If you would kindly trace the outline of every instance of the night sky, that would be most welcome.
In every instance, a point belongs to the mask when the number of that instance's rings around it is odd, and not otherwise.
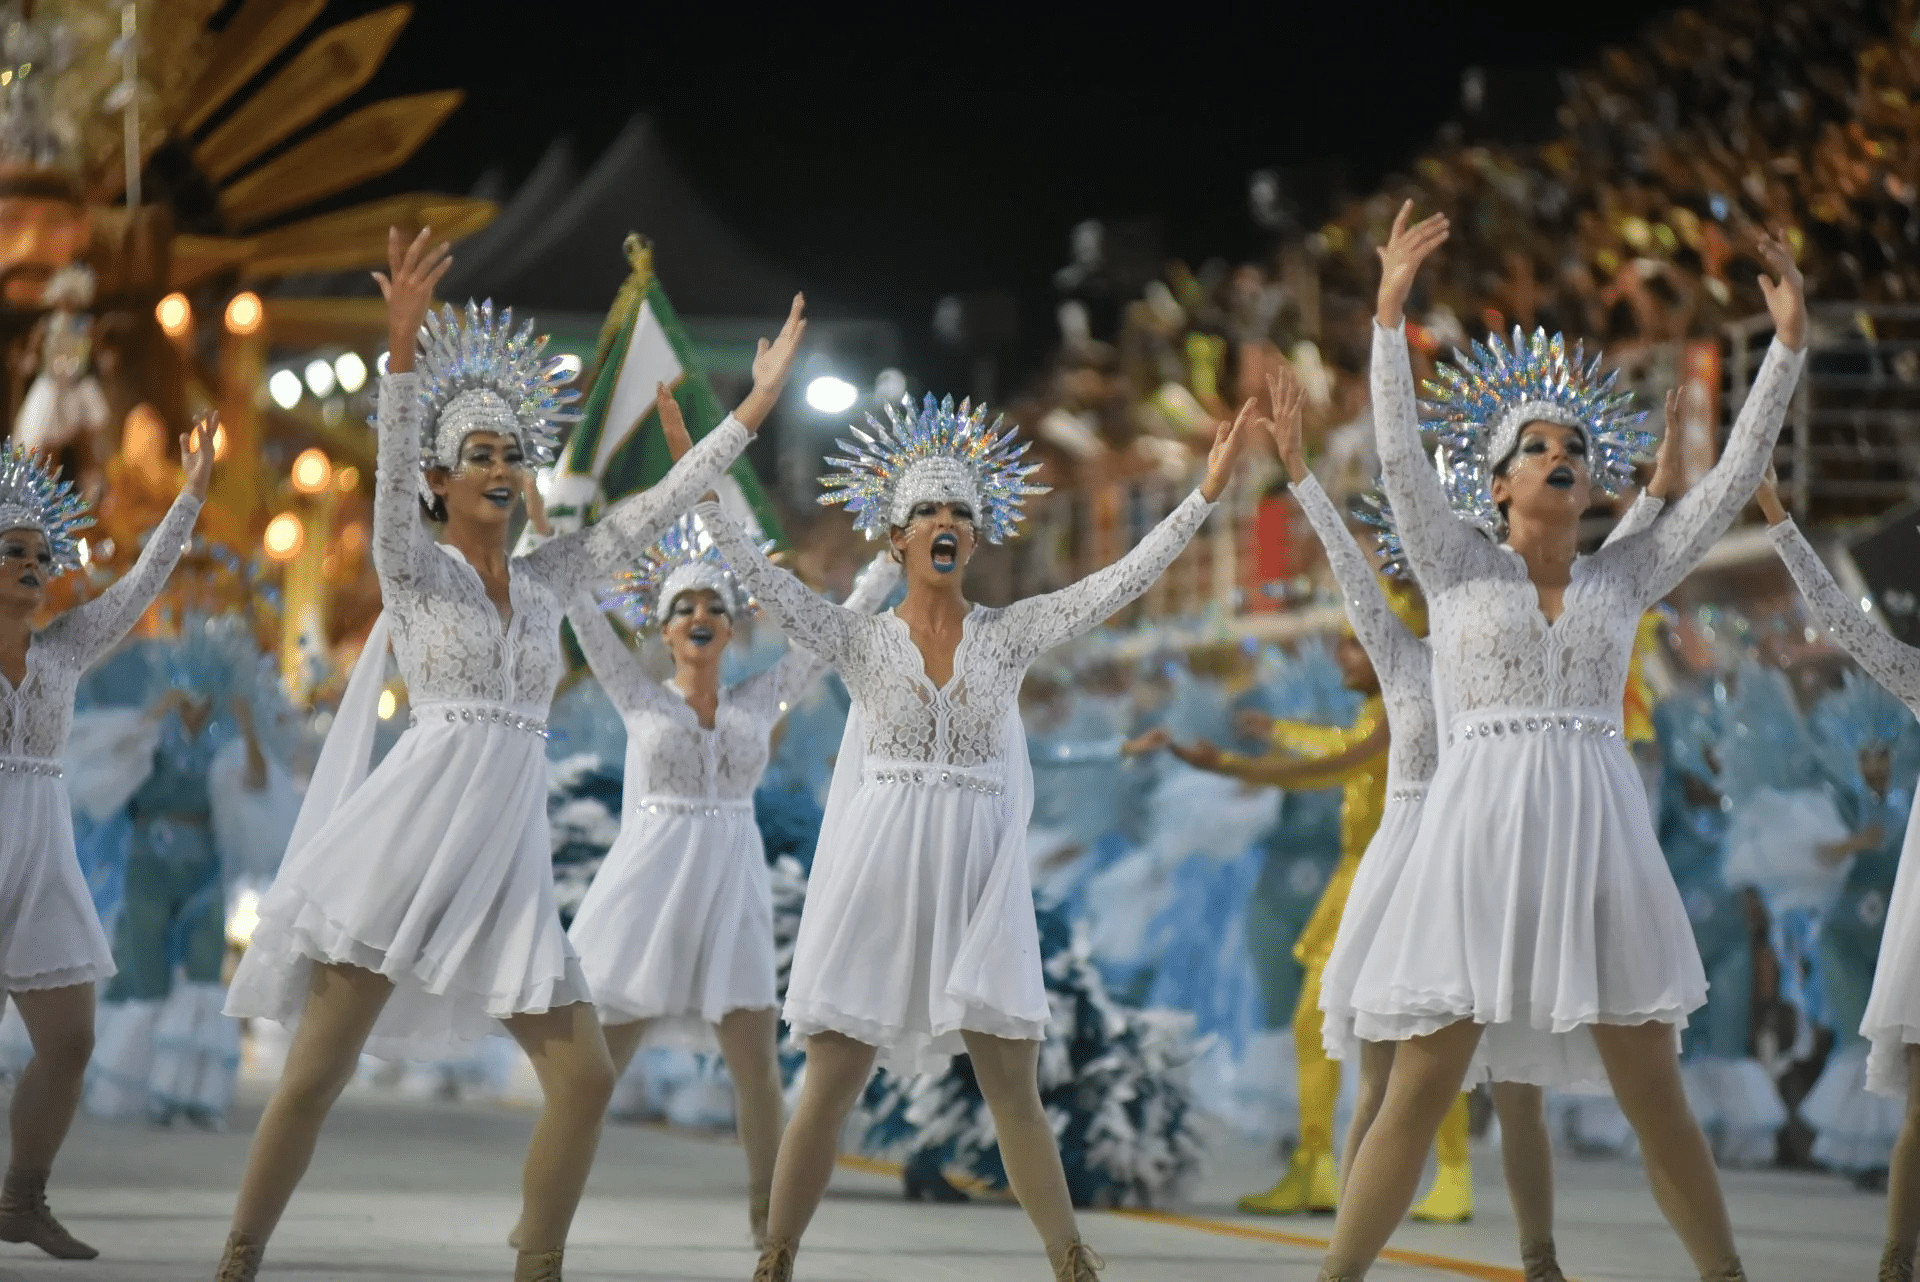
[[[898,324],[910,367],[936,379],[949,372],[929,329],[935,301],[948,292],[1003,291],[1019,298],[1022,331],[1006,357],[1017,373],[1054,345],[1051,274],[1066,262],[1069,229],[1080,219],[1158,219],[1162,249],[1196,261],[1258,253],[1262,234],[1247,215],[1247,175],[1265,166],[1293,175],[1309,221],[1329,191],[1355,192],[1410,158],[1456,110],[1465,67],[1515,68],[1543,89],[1535,115],[1551,115],[1551,68],[1581,64],[1673,4],[1626,0],[1547,29],[1549,11],[1539,3],[1163,5],[1071,15],[1043,6],[889,6],[834,14],[715,3],[489,3],[424,0],[381,74],[358,98],[460,86],[469,96],[458,114],[384,190],[424,187],[463,193],[490,167],[516,184],[555,136],[568,135],[589,161],[635,112],[652,113],[689,176],[739,234],[805,282],[817,313],[887,317]],[[380,0],[335,0],[315,28],[380,7]]]

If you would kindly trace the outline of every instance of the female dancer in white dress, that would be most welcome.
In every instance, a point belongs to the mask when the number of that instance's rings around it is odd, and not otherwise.
[[[1343,1183],[1384,1096],[1397,1043],[1356,1039],[1351,993],[1369,946],[1378,935],[1389,896],[1405,870],[1439,752],[1428,645],[1392,607],[1364,551],[1306,463],[1300,426],[1305,390],[1289,366],[1269,380],[1275,418],[1268,423],[1295,498],[1324,547],[1355,634],[1378,674],[1390,730],[1386,805],[1379,827],[1359,865],[1321,981],[1322,1038],[1329,1058],[1351,1061],[1358,1052],[1361,1081],[1339,1168]],[[1491,1089],[1501,1131],[1503,1167],[1519,1233],[1526,1282],[1562,1282],[1553,1236],[1552,1154],[1541,1087],[1518,1082],[1494,1082]],[[1609,543],[1645,528],[1661,511],[1676,461],[1678,434],[1663,442],[1654,477],[1609,536]],[[1382,503],[1373,521],[1381,528],[1386,573],[1407,577],[1389,507]]]
[[[1760,249],[1781,279],[1761,281],[1779,334],[1717,465],[1651,527],[1583,559],[1576,556],[1579,522],[1594,489],[1624,482],[1645,434],[1631,431],[1630,398],[1543,334],[1509,352],[1496,341],[1437,384],[1444,478],[1421,448],[1402,312],[1419,263],[1448,237],[1443,215],[1408,229],[1409,206],[1398,215],[1383,261],[1372,372],[1376,425],[1385,481],[1411,566],[1430,599],[1435,698],[1446,740],[1413,847],[1351,990],[1355,1037],[1401,1043],[1380,1112],[1357,1152],[1322,1277],[1362,1277],[1410,1204],[1427,1146],[1471,1065],[1497,1080],[1559,1085],[1607,1078],[1639,1137],[1656,1197],[1704,1279],[1743,1279],[1711,1154],[1681,1090],[1676,1027],[1704,1000],[1705,979],[1686,913],[1654,835],[1642,783],[1620,735],[1619,717],[1634,639],[1643,611],[1678,584],[1735,518],[1763,471],[1799,369],[1807,322],[1799,274],[1782,245],[1764,238]],[[1481,533],[1505,526],[1504,546]]]
[[[93,600],[67,610],[38,633],[31,628],[52,578],[82,565],[76,530],[92,523],[72,486],[20,445],[0,445],[0,988],[15,1001],[34,1051],[12,1094],[10,1159],[0,1194],[0,1242],[29,1243],[60,1259],[91,1259],[98,1251],[70,1235],[47,1208],[45,1184],[81,1097],[93,1045],[95,984],[116,974],[112,954],[78,860],[63,767],[80,675],[122,639],[158,594],[191,537],[211,476],[213,424],[206,419],[180,440],[186,483],[129,572]]]
[[[885,533],[905,568],[907,595],[898,610],[871,617],[829,604],[772,563],[710,502],[699,511],[727,558],[782,629],[837,665],[853,696],[794,953],[784,1017],[807,1046],[808,1066],[800,1100],[779,1145],[768,1233],[755,1282],[787,1282],[799,1240],[826,1189],[843,1121],[879,1056],[903,1071],[933,1070],[964,1049],[991,1110],[1011,1186],[1035,1225],[1060,1280],[1089,1282],[1099,1261],[1080,1241],[1056,1142],[1039,1100],[1036,1063],[1049,1015],[1024,846],[1033,793],[1016,698],[1023,674],[1040,653],[1092,628],[1144,592],[1185,547],[1225,487],[1252,425],[1252,402],[1215,434],[1204,482],[1121,561],[1066,589],[997,609],[970,605],[961,593],[964,570],[979,537],[998,542],[1013,529],[1033,466],[1017,462],[1025,448],[978,412],[928,400],[859,431],[822,501],[846,501],[870,539]]]
[[[804,327],[798,299],[778,342],[754,359],[755,387],[745,403],[652,490],[616,505],[598,525],[509,559],[505,542],[526,459],[549,459],[575,370],[567,357],[540,362],[542,343],[485,308],[429,319],[431,292],[452,259],[424,233],[410,244],[389,233],[390,275],[377,276],[390,306],[390,373],[381,381],[374,548],[386,605],[336,716],[282,868],[259,906],[260,921],[230,988],[228,1013],[297,1023],[285,1070],[255,1134],[219,1279],[247,1282],[311,1156],[320,1126],[369,1041],[402,1057],[439,1059],[503,1021],[530,1058],[547,1100],[527,1156],[518,1280],[556,1282],[568,1228],[593,1157],[614,1077],[584,976],[559,924],[550,866],[543,722],[563,666],[557,635],[564,604],[606,578],[716,480],[773,405]],[[413,723],[376,770],[367,771],[388,630],[410,693]],[[422,504],[445,528],[438,545],[418,519]]]
[[[1887,913],[1871,991],[1859,1034],[1868,1040],[1867,1085],[1872,1092],[1907,1100],[1904,1120],[1889,1165],[1886,1239],[1879,1276],[1881,1282],[1913,1282],[1917,1244],[1920,1240],[1920,870],[1920,801],[1909,823]],[[1769,477],[1757,494],[1777,551],[1819,622],[1868,674],[1920,716],[1920,649],[1900,642],[1864,612],[1838,584],[1782,506]]]
[[[729,688],[720,685],[721,660],[746,603],[737,578],[692,517],[682,517],[604,597],[638,633],[656,625],[674,660],[674,678],[665,684],[653,679],[590,598],[567,613],[593,673],[621,715],[628,731],[622,828],[576,913],[569,933],[600,1014],[616,1075],[625,1070],[644,1037],[689,1033],[703,1044],[716,1038],[734,1087],[738,1130],[749,1168],[750,1222],[757,1244],[763,1238],[784,1108],[777,1053],[776,965],[771,882],[753,803],[776,724],[828,665],[796,645],[774,667]],[[883,605],[898,580],[898,566],[883,556],[857,581],[843,608],[869,615]],[[658,406],[670,440],[683,430],[672,396],[662,394]]]

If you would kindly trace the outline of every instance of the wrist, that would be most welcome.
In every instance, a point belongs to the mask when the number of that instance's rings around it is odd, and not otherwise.
[[[764,422],[772,408],[773,396],[764,393],[757,385],[749,393],[732,415],[750,434],[755,433]]]
[[[1399,330],[1405,322],[1404,307],[1404,299],[1392,300],[1383,297],[1379,301],[1374,319],[1382,329]]]

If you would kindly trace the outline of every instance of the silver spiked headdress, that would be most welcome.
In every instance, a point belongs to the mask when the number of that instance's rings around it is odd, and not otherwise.
[[[1412,579],[1404,547],[1384,488],[1377,483],[1353,499],[1350,510],[1355,518],[1375,532],[1382,573],[1396,579]]]
[[[709,590],[718,594],[730,614],[738,615],[743,608],[752,609],[752,599],[697,517],[687,513],[676,520],[657,541],[643,551],[634,567],[616,576],[611,587],[600,594],[602,604],[614,610],[636,632],[661,624],[678,596],[688,591]]]
[[[988,425],[985,406],[975,409],[965,400],[956,407],[951,396],[937,402],[930,392],[916,411],[910,396],[885,407],[886,423],[868,413],[865,428],[850,428],[857,441],[837,441],[841,453],[825,460],[836,471],[822,478],[821,505],[846,504],[857,526],[869,539],[878,539],[892,526],[905,526],[914,505],[924,501],[964,501],[973,507],[978,532],[990,542],[1001,543],[1015,531],[1025,497],[1046,492],[1048,488],[1027,481],[1040,465],[1020,462],[1031,444],[1017,440],[1015,427],[1004,427],[1001,416]]]
[[[530,464],[546,465],[555,459],[562,426],[580,420],[581,411],[571,408],[581,393],[568,386],[581,374],[579,358],[565,354],[541,360],[548,337],[534,335],[530,318],[515,332],[511,307],[495,315],[491,300],[478,304],[468,301],[463,318],[450,304],[428,313],[419,335],[417,360],[424,411],[421,446],[422,467],[455,467],[461,442],[473,432],[489,432],[514,436]]]
[[[17,442],[0,445],[0,532],[16,529],[38,530],[47,540],[52,557],[54,575],[81,568],[80,541],[76,532],[94,523],[73,484],[62,480],[60,471]]]
[[[1441,472],[1453,507],[1462,517],[1492,531],[1500,520],[1490,492],[1494,469],[1515,450],[1521,428],[1528,422],[1543,421],[1579,429],[1586,439],[1592,483],[1604,493],[1616,494],[1631,483],[1633,456],[1650,448],[1655,437],[1637,427],[1646,412],[1634,410],[1632,392],[1615,388],[1619,370],[1600,375],[1601,356],[1584,363],[1584,346],[1576,344],[1570,356],[1563,336],[1536,329],[1530,338],[1516,325],[1509,348],[1496,334],[1472,346],[1471,354],[1455,350],[1453,363],[1440,363],[1434,379],[1425,382],[1421,427],[1439,435]]]

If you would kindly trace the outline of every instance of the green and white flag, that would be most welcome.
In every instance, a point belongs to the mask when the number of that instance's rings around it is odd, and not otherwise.
[[[556,532],[565,533],[597,520],[607,506],[662,479],[671,465],[655,404],[656,386],[663,382],[673,390],[690,434],[697,442],[727,416],[705,374],[693,358],[692,345],[652,271],[651,246],[638,235],[629,235],[623,247],[633,270],[616,297],[601,332],[583,404],[583,416],[558,460],[545,494],[548,517]],[[750,463],[742,456],[716,486],[726,512],[759,539],[780,538],[777,520]]]

